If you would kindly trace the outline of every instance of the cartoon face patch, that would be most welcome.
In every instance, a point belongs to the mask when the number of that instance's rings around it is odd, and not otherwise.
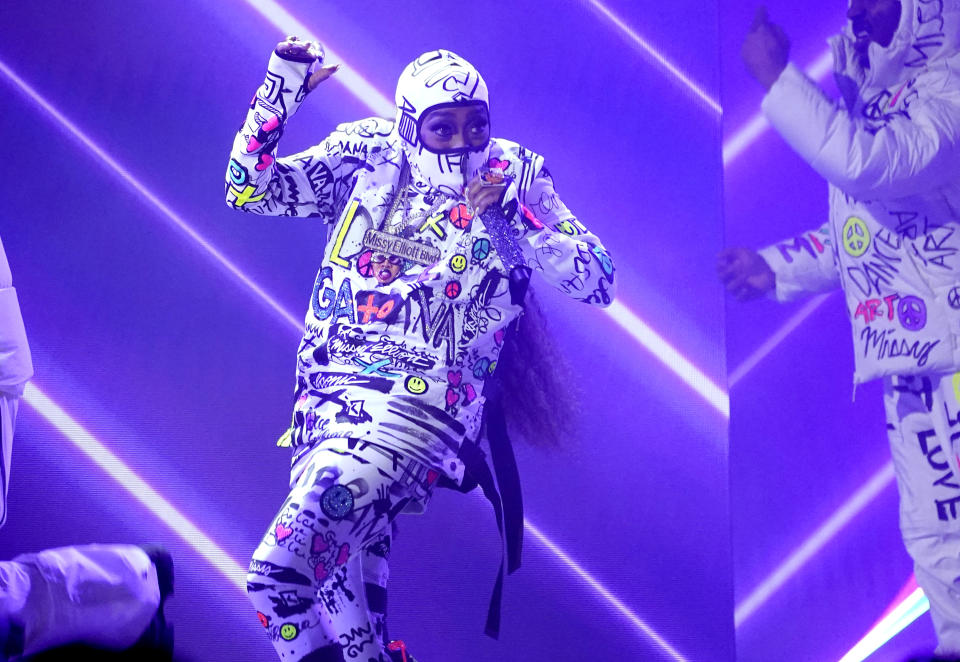
[[[373,252],[370,256],[369,260],[372,274],[380,285],[386,285],[394,281],[401,274],[404,261],[401,257],[378,252]]]

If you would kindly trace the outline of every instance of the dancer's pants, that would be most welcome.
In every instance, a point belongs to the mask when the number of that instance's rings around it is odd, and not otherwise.
[[[355,440],[327,440],[298,463],[290,494],[256,550],[248,573],[248,594],[281,659],[290,662],[339,662],[343,660],[375,662],[388,659],[384,652],[387,566],[392,521],[401,512],[423,512],[436,473],[392,450]]]
[[[160,595],[155,567],[144,550],[132,545],[91,545],[54,549],[19,556],[10,561],[0,561],[0,627],[0,631],[7,631],[6,623],[23,632],[23,653],[30,654],[69,643],[84,643],[114,649],[123,649],[136,642],[152,619],[159,605]],[[10,464],[18,398],[0,391],[0,524],[6,520]]]
[[[960,431],[960,373],[957,375],[901,377],[890,378],[884,381],[884,399],[889,437],[900,497],[900,525],[905,545],[914,562],[917,581],[929,600],[931,614],[939,642],[938,654],[960,656],[960,468],[958,462]]]
[[[132,646],[144,632],[157,610],[160,597],[155,567],[143,549],[128,545],[90,545],[46,550],[38,553],[22,555],[0,563],[0,618],[22,628],[24,637],[23,653],[31,654],[68,643],[83,643],[118,650]]]

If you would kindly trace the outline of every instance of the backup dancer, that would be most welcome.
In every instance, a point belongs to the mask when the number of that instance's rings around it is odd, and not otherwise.
[[[856,361],[854,383],[882,378],[889,439],[900,495],[900,526],[906,548],[914,561],[916,578],[928,598],[941,653],[960,657],[960,469],[957,458],[960,420],[960,158],[960,4],[955,0],[850,0],[847,30],[831,39],[836,80],[843,98],[836,103],[789,61],[789,41],[761,10],[742,50],[749,71],[768,91],[762,103],[765,116],[796,152],[829,182],[830,219],[820,227],[757,252],[740,247],[721,254],[719,269],[729,291],[745,300],[766,293],[784,301],[833,288],[843,288],[853,335]]]

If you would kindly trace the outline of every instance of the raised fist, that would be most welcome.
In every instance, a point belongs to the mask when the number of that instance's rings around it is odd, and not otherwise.
[[[741,50],[741,55],[750,75],[758,81],[768,91],[787,65],[789,59],[790,41],[780,26],[769,21],[765,7],[760,6],[757,11],[750,31],[744,40]]]
[[[318,62],[320,65],[315,72],[311,74],[307,82],[307,90],[312,91],[322,82],[330,77],[340,68],[340,64],[332,65],[324,65],[323,62],[325,53],[321,43],[313,41],[301,41],[297,36],[290,36],[277,45],[275,51],[282,58],[296,62],[311,63]]]

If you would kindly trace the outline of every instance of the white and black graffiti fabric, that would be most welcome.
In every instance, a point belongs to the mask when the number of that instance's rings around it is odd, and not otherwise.
[[[394,135],[400,138],[399,143],[406,159],[418,179],[429,184],[431,188],[455,196],[459,196],[465,172],[467,180],[472,179],[487,162],[489,155],[489,143],[473,148],[467,147],[439,152],[428,149],[420,138],[419,131],[424,118],[431,110],[457,104],[477,104],[488,108],[489,97],[487,86],[479,72],[468,62],[454,53],[443,49],[423,54],[408,65],[400,75],[395,96],[397,108]]]
[[[902,0],[901,24],[888,48],[870,43],[868,69],[861,67],[849,29],[832,40],[837,78],[844,99],[835,103],[791,64],[763,100],[764,112],[781,135],[830,185],[830,219],[823,227],[760,251],[776,274],[778,299],[791,300],[805,293],[842,286],[846,296],[856,356],[855,382],[902,374],[946,373],[960,369],[960,74],[960,4],[954,0]]]
[[[272,55],[267,76],[234,143],[226,184],[227,203],[238,209],[266,215],[315,217],[331,226],[308,309],[297,362],[297,399],[289,441],[296,449],[293,457],[327,439],[357,438],[395,449],[459,481],[464,468],[456,456],[461,440],[478,432],[485,381],[494,373],[505,333],[522,308],[511,300],[506,272],[482,223],[475,219],[464,197],[444,195],[410,172],[409,186],[399,187],[405,158],[394,122],[375,117],[341,125],[323,143],[293,156],[277,159],[274,154],[284,127],[305,96],[303,82],[308,65]],[[604,307],[614,296],[614,266],[602,243],[573,216],[557,195],[542,157],[510,141],[491,139],[485,159],[512,181],[502,207],[527,265],[542,278],[576,300]]]
[[[960,605],[955,588],[960,580],[960,466],[957,461],[960,443],[960,374],[891,377],[884,379],[884,404],[891,453],[896,472],[900,502],[900,526],[906,548],[915,562],[916,577],[931,605],[931,613],[939,644],[938,653],[956,655],[960,650]]]
[[[381,662],[386,639],[386,589],[392,520],[401,512],[423,510],[431,492],[426,468],[411,459],[356,441],[343,444],[343,449],[314,448],[292,480],[291,491],[255,551],[248,570],[246,591],[281,660],[316,662],[341,662],[345,660]]]
[[[869,44],[869,67],[863,68],[850,28],[831,41],[841,102],[835,103],[791,64],[764,98],[763,108],[773,127],[830,185],[830,216],[825,226],[760,251],[776,275],[776,297],[785,301],[809,292],[843,287],[852,327],[856,360],[855,383],[883,377],[889,437],[900,494],[901,529],[906,547],[915,562],[916,579],[929,599],[941,655],[960,655],[960,605],[957,601],[960,485],[956,438],[960,353],[960,83],[960,3],[955,0],[901,0],[901,22],[889,47]]]

